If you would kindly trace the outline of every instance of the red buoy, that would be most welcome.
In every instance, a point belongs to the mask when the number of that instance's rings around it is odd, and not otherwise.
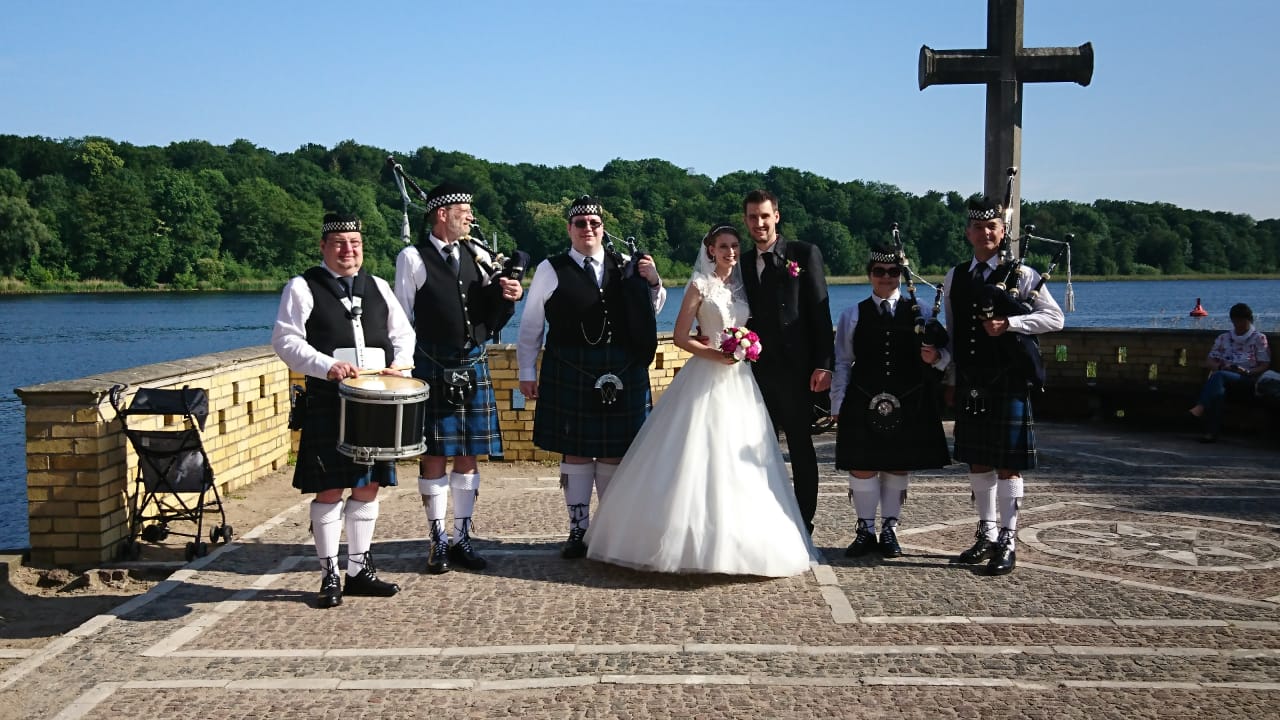
[[[1201,303],[1201,299],[1197,298],[1195,307],[1190,313],[1190,317],[1204,317],[1208,316],[1208,312],[1203,307]]]

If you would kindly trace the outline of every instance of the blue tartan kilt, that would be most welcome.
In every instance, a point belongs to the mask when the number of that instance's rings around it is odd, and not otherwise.
[[[548,451],[577,456],[613,458],[624,456],[644,422],[652,406],[647,365],[635,361],[624,348],[611,345],[602,347],[548,347],[544,352],[540,370],[533,440],[536,446]],[[595,385],[598,377],[606,373],[615,374],[623,382],[615,401],[605,405]]]
[[[501,433],[494,390],[487,358],[483,348],[475,348],[466,354],[457,348],[421,343],[415,352],[415,365],[413,375],[428,382],[430,386],[430,394],[425,412],[424,431],[427,455],[452,457],[483,455],[500,458],[503,454]],[[455,404],[449,400],[442,378],[445,368],[467,367],[475,371],[476,387],[474,394],[462,404]]]
[[[292,485],[304,493],[310,494],[333,489],[362,487],[376,482],[381,486],[397,486],[396,466],[392,461],[376,461],[372,466],[359,464],[337,451],[339,428],[339,400],[336,383],[320,383],[308,381],[306,395],[307,409],[303,424]]]
[[[954,436],[955,440],[954,456],[957,462],[989,466],[997,469],[1026,470],[1036,468],[1038,463],[1029,385],[1022,379],[1000,378],[988,383],[970,381],[961,375],[957,380]],[[980,401],[969,401],[973,389],[986,394]]]

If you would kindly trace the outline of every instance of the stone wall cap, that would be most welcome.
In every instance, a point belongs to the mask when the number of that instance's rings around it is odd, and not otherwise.
[[[103,397],[114,385],[123,384],[133,386],[171,384],[175,378],[207,371],[233,369],[236,363],[253,362],[276,357],[271,345],[259,345],[101,373],[69,380],[48,382],[14,389],[15,394],[27,404],[35,396],[40,396],[43,403],[47,396]]]

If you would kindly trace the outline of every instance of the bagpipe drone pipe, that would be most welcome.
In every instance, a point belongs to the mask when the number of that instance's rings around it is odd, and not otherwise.
[[[907,294],[915,323],[915,331],[922,344],[944,349],[949,341],[949,334],[940,319],[943,291],[942,283],[934,285],[914,272],[905,251],[905,245],[900,235],[898,223],[893,223],[891,231],[896,255],[907,289]],[[925,318],[916,295],[915,279],[934,288],[935,292],[931,315],[928,319]]]
[[[625,344],[637,362],[650,365],[655,357],[658,342],[656,316],[649,283],[639,272],[638,263],[649,255],[639,250],[634,237],[627,237],[624,242],[630,253],[629,257],[618,250],[615,237],[606,230],[605,235],[604,249],[622,269],[621,283],[624,306],[624,316],[627,328]]]

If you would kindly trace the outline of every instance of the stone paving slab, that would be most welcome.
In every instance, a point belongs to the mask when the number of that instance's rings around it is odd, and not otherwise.
[[[103,688],[104,700],[78,717],[93,720],[126,717],[140,706],[150,707],[158,716],[179,717],[198,709],[225,718],[228,711],[252,711],[235,717],[289,720],[299,717],[339,717],[349,720],[369,718],[420,718],[425,711],[436,717],[608,718],[621,717],[672,718],[730,718],[753,717],[796,718],[842,717],[971,718],[1017,718],[1176,717],[1217,718],[1265,717],[1278,698],[1277,688],[1209,687],[1180,683],[1157,687],[1047,686],[1037,683],[999,683],[988,687],[918,686],[909,678],[850,678],[828,683],[783,684],[744,678],[712,684],[698,677],[674,678],[637,685],[616,678],[591,684],[526,690],[467,685],[450,691],[423,688],[369,689],[369,683],[332,678],[307,687],[287,690],[271,687],[199,688]]]
[[[492,564],[484,573],[425,574],[426,525],[410,465],[401,467],[401,486],[383,493],[375,550],[381,574],[404,588],[394,599],[354,598],[327,612],[311,607],[319,578],[302,503],[185,568],[150,593],[44,646],[0,651],[0,718],[262,718],[555,717],[955,717],[1274,717],[1280,704],[1280,483],[1274,451],[1225,444],[1206,450],[1177,437],[1124,435],[1106,427],[1040,427],[1043,467],[1029,475],[1015,573],[998,579],[949,561],[972,540],[974,521],[965,474],[959,465],[914,477],[900,536],[908,555],[894,560],[844,558],[853,523],[843,477],[824,466],[814,538],[824,557],[810,572],[784,580],[645,573],[557,556],[566,527],[555,467],[485,466],[477,519],[477,546]],[[829,462],[833,447],[824,435],[818,453]]]

